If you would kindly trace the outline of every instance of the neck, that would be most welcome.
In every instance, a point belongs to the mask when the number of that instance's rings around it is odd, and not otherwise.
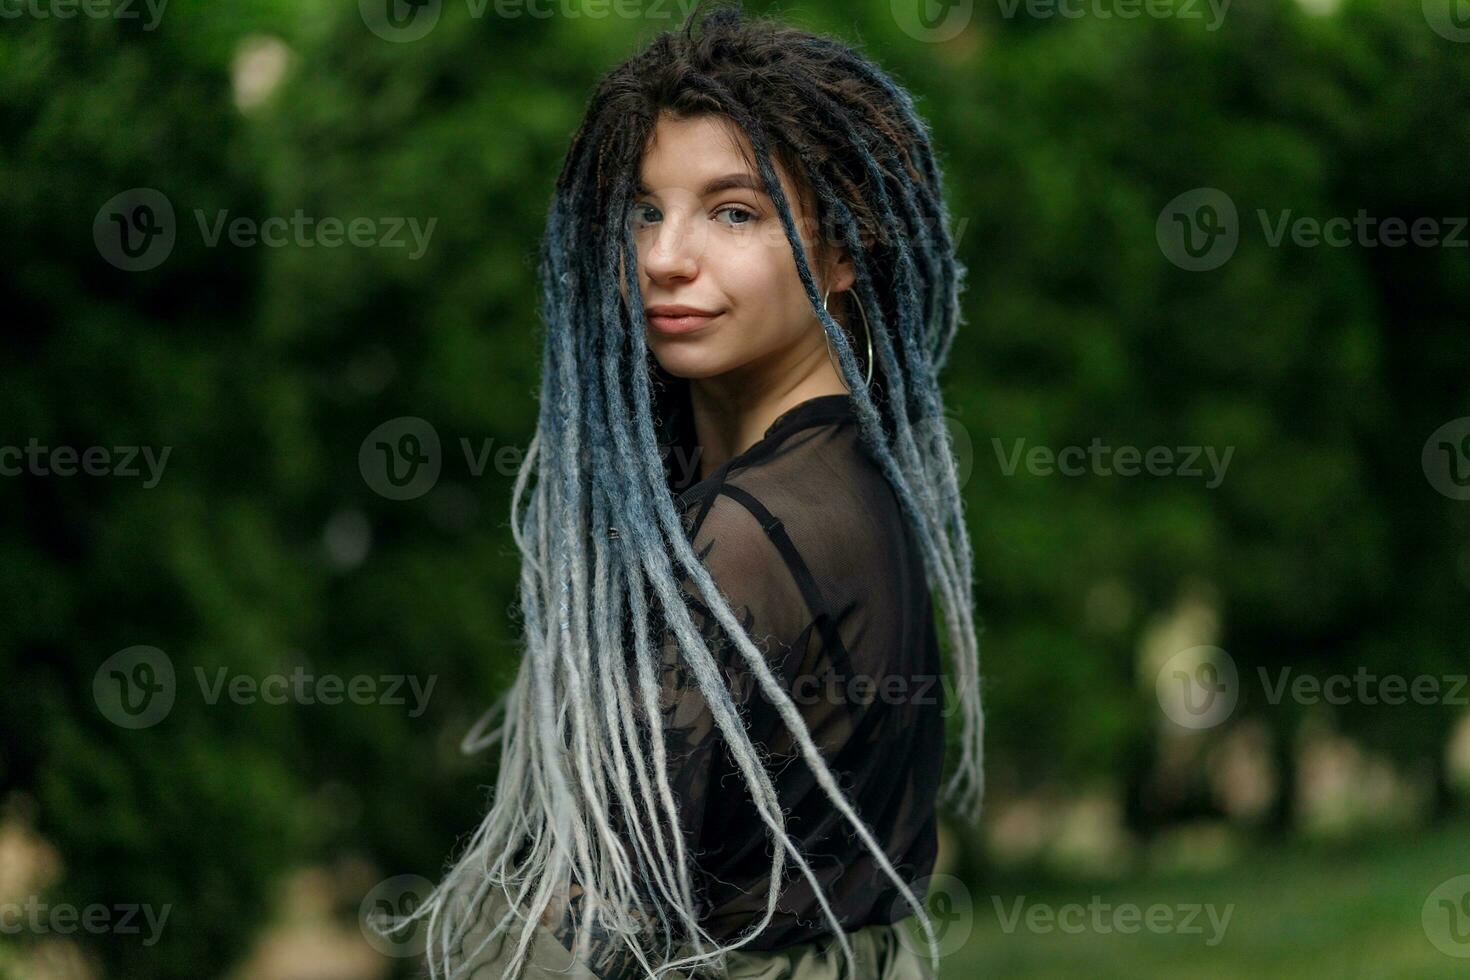
[[[806,400],[828,394],[844,394],[848,391],[830,362],[823,332],[814,331],[815,343],[807,342],[715,377],[690,380],[690,404],[700,454],[699,479],[707,478],[716,468],[753,446],[780,415]]]

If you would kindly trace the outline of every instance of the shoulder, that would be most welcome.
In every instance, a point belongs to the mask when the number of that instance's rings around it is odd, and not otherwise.
[[[787,539],[814,574],[849,574],[865,564],[882,561],[901,545],[902,513],[894,488],[863,444],[855,421],[802,430],[787,444],[788,451],[734,476],[723,490],[773,537]]]
[[[893,489],[876,465],[854,445],[823,447],[820,456],[809,455],[800,471],[780,473],[763,466],[741,471],[689,504],[685,516],[694,549],[719,586],[735,600],[748,597],[768,611],[779,610],[788,626],[798,629],[832,602],[859,593],[871,596],[880,593],[896,565],[906,565],[912,539],[904,530],[903,517]]]
[[[779,562],[780,555],[771,539],[770,532],[775,521],[763,502],[752,490],[729,481],[688,503],[684,515],[685,524],[696,553],[710,570],[730,571],[755,570]]]

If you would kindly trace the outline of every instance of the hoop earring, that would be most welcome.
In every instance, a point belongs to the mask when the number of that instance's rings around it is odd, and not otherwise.
[[[870,325],[861,298],[853,289],[853,298],[864,324],[866,339],[867,368],[864,386],[870,387],[874,368],[872,335]],[[826,336],[825,340],[830,360],[840,379],[843,374],[833,354],[830,336]],[[823,308],[831,315],[827,300],[830,295],[830,286],[823,296]]]

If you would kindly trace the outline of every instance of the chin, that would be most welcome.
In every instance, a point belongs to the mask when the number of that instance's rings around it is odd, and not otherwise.
[[[711,364],[707,358],[676,356],[658,356],[657,360],[663,370],[673,377],[688,380],[700,380],[718,376],[727,372],[731,369],[723,364]]]
[[[706,345],[662,338],[652,338],[650,348],[661,368],[670,375],[681,379],[696,380],[719,376],[739,366],[731,363],[728,357],[706,349]]]

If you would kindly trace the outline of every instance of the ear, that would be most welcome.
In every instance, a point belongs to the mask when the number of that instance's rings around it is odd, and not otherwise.
[[[832,293],[838,293],[851,289],[855,281],[855,269],[845,250],[839,252],[835,261],[829,270],[828,281]]]

